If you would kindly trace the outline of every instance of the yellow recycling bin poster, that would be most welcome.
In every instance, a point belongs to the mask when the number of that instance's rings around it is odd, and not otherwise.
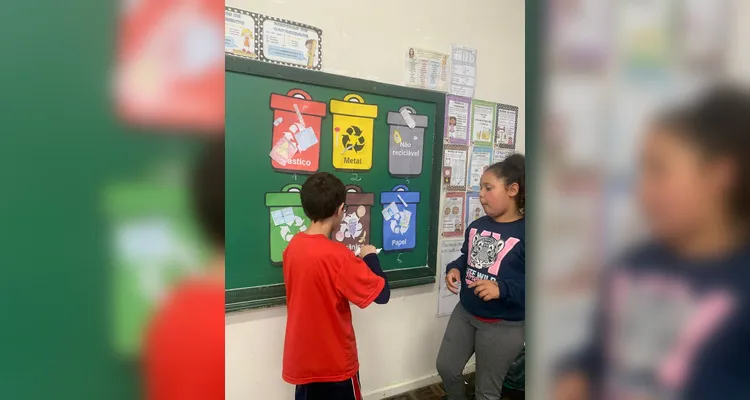
[[[335,169],[340,170],[368,170],[372,168],[373,152],[373,139],[374,121],[377,116],[378,106],[373,104],[366,104],[363,98],[356,94],[349,94],[342,100],[334,99],[330,100],[330,111],[333,116],[333,143],[332,162]]]

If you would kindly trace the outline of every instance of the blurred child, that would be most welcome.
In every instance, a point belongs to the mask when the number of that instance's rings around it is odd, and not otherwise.
[[[717,88],[696,102],[662,115],[651,126],[642,149],[639,176],[639,199],[653,236],[647,243],[632,250],[604,273],[593,335],[584,350],[566,362],[559,374],[554,397],[559,400],[600,399],[716,399],[729,400],[750,399],[750,264],[748,229],[750,224],[750,96],[745,92],[729,88]]]
[[[224,212],[225,208],[224,153],[224,139],[222,134],[221,139],[213,140],[208,144],[193,176],[192,190],[196,213],[206,235],[213,245],[214,256],[201,275],[189,278],[177,287],[154,317],[146,334],[144,346],[144,377],[146,400],[224,400],[224,257],[225,233]]]
[[[386,304],[390,296],[387,277],[380,267],[375,247],[369,245],[361,247],[359,258],[347,247],[330,239],[332,232],[339,227],[345,211],[346,189],[339,179],[328,173],[317,173],[309,177],[303,185],[300,193],[303,210],[312,223],[305,232],[295,235],[284,252],[283,261],[283,273],[286,290],[288,314],[283,359],[283,380],[296,386],[296,400],[361,400],[358,356],[349,302],[363,309],[373,303]]]
[[[489,167],[481,177],[480,201],[486,214],[470,224],[467,230],[461,256],[447,266],[446,285],[453,292],[458,294],[461,281],[460,301],[451,315],[437,359],[437,369],[441,377],[450,400],[467,400],[462,373],[471,356],[476,353],[476,399],[500,399],[505,374],[524,346],[525,296],[525,222],[524,215],[525,193],[525,160],[523,155],[515,154]]]

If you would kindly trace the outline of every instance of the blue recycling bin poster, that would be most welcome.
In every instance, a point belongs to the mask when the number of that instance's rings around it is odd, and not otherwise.
[[[417,210],[420,199],[420,192],[410,192],[406,185],[397,185],[389,192],[381,192],[381,198],[382,210],[384,220],[383,227],[383,249],[386,251],[404,251],[413,249],[416,245],[416,226]]]

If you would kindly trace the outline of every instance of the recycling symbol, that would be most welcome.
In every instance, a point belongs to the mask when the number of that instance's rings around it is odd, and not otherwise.
[[[362,131],[359,127],[355,126],[350,126],[342,136],[342,144],[345,150],[353,150],[356,152],[362,151],[365,145],[365,139],[362,135]]]

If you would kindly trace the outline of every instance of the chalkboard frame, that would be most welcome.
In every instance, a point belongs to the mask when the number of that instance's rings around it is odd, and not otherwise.
[[[439,210],[442,162],[445,104],[445,93],[388,84],[292,67],[282,66],[239,57],[227,54],[225,58],[225,71],[285,80],[307,84],[347,89],[353,92],[368,93],[419,101],[435,104],[436,113],[433,119],[435,139],[433,144],[432,183],[429,205],[431,210]],[[391,289],[397,289],[436,283],[436,270],[439,235],[439,215],[431,219],[429,229],[427,266],[396,270],[386,271]],[[286,302],[284,284],[230,289],[225,291],[225,313],[284,305]]]

